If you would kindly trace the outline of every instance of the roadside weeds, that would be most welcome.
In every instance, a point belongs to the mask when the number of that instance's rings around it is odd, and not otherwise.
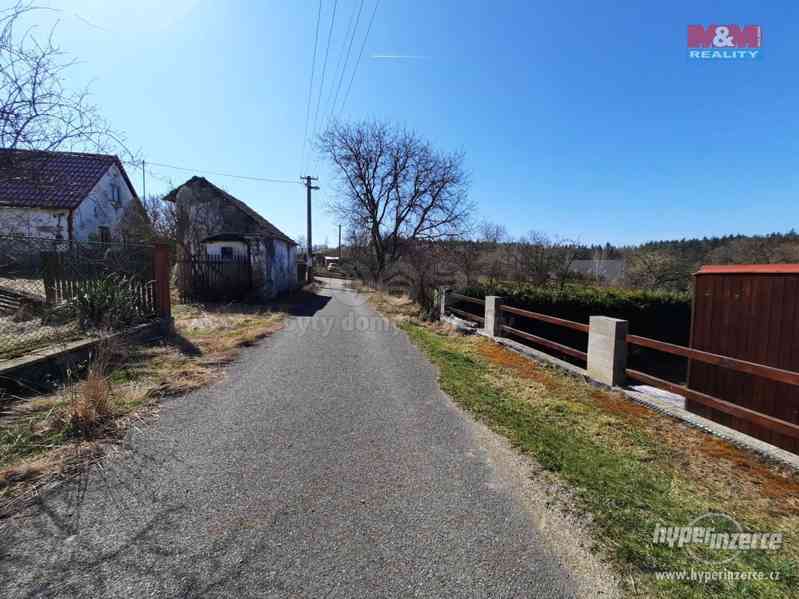
[[[77,372],[68,372],[65,384],[51,395],[25,398],[11,402],[0,415],[0,518],[14,512],[43,489],[78,473],[121,444],[129,427],[155,416],[160,398],[184,394],[224,377],[222,367],[236,359],[241,348],[252,345],[281,328],[284,314],[263,307],[232,305],[178,305],[174,307],[175,335],[154,345],[127,345],[119,343],[101,345],[92,359]]]

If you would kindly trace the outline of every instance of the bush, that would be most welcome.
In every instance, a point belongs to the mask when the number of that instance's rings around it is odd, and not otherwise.
[[[503,296],[508,304],[525,309],[587,324],[591,315],[609,316],[629,321],[629,333],[682,345],[688,345],[690,334],[691,308],[691,294],[672,292],[660,292],[568,285],[561,289],[520,284],[521,285],[473,286],[458,292],[468,296],[482,298],[488,295]]]
[[[116,330],[125,328],[137,323],[141,320],[138,298],[133,288],[133,282],[129,277],[112,274],[101,279],[82,285],[71,301],[70,306],[82,329],[101,328]]]

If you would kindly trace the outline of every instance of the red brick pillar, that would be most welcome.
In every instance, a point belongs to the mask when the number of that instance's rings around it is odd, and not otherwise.
[[[156,305],[158,316],[164,319],[171,319],[170,277],[170,270],[169,247],[167,244],[157,244],[154,249],[154,272],[156,300]]]

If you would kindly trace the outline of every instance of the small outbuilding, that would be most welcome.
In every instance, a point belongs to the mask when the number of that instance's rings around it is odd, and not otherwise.
[[[223,260],[228,257],[240,261],[242,256],[246,256],[252,271],[252,290],[255,297],[266,300],[298,287],[296,256],[297,244],[265,218],[245,203],[203,178],[195,176],[168,194],[163,200],[175,203],[178,223],[177,237],[182,246],[193,256],[207,256]]]

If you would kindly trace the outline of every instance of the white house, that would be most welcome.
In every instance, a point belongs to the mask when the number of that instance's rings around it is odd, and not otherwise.
[[[0,149],[0,235],[8,235],[67,240],[92,241],[112,241],[122,239],[124,218],[133,210],[141,210],[141,203],[118,157],[109,155],[68,152],[52,152]]]

